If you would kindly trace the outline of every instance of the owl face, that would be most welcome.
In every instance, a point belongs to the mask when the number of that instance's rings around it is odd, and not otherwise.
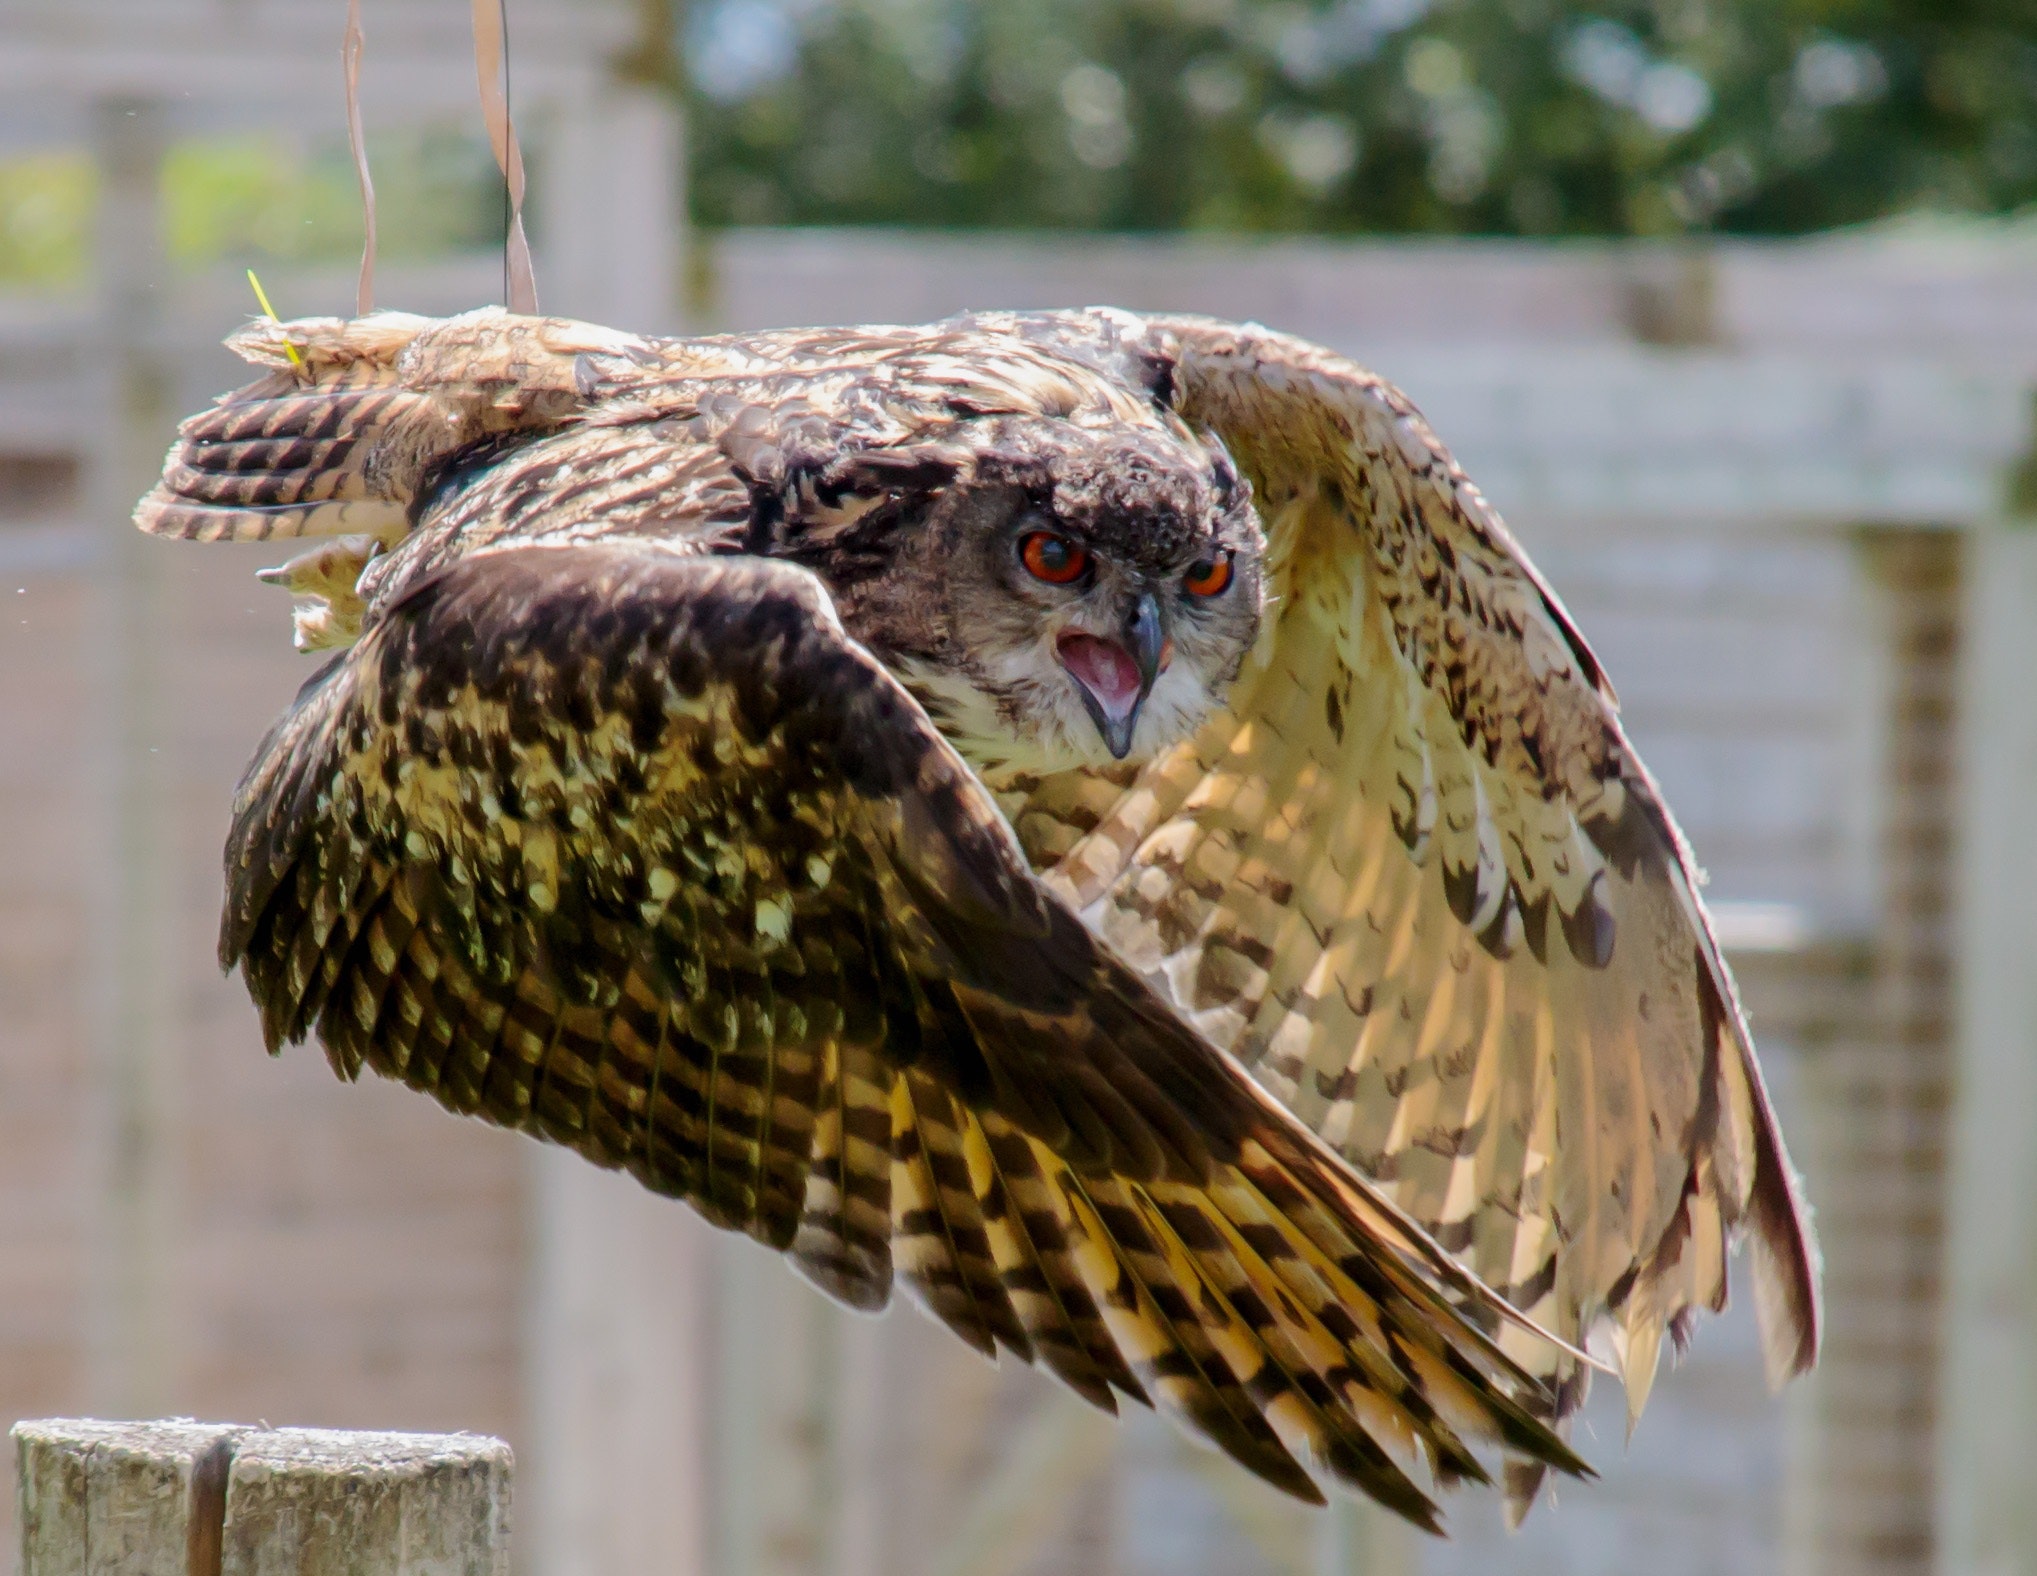
[[[1257,636],[1261,610],[1263,542],[1245,487],[1226,455],[1179,432],[1090,433],[1066,423],[1044,421],[1001,425],[966,480],[958,482],[930,515],[925,551],[945,568],[922,585],[942,606],[944,638],[934,650],[896,662],[950,740],[989,778],[1142,760],[1191,733],[1219,706]]]

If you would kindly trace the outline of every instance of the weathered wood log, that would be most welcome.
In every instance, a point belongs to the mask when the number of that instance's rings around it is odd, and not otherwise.
[[[132,1423],[50,1419],[15,1426],[23,1576],[502,1576],[508,1576],[512,1455],[501,1440],[475,1435],[427,1435],[254,1428],[183,1421]]]

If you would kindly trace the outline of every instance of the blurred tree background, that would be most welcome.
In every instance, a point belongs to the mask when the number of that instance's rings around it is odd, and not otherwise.
[[[244,262],[344,262],[357,258],[362,236],[360,197],[336,94],[331,136],[301,139],[245,134],[180,139],[167,155],[162,191],[167,259],[178,268],[200,268],[226,259]],[[477,127],[369,133],[368,150],[374,168],[384,258],[401,262],[499,245],[503,211],[500,178]],[[88,282],[96,180],[90,157],[77,150],[42,151],[0,160],[0,288],[53,291],[78,288]]]
[[[622,67],[688,99],[693,215],[702,225],[819,224],[1166,231],[1604,235],[1800,232],[1906,213],[1999,214],[2037,203],[2037,0],[1125,0],[635,0],[645,39]],[[178,144],[165,175],[166,243],[173,264],[351,261],[360,246],[359,203],[337,103],[330,135],[303,139],[203,136]],[[385,259],[400,261],[493,246],[502,222],[501,188],[476,124],[371,136]],[[81,153],[51,151],[0,159],[0,289],[75,290],[87,283],[93,171]]]
[[[2037,200],[2037,0],[1176,0],[694,0],[683,27],[697,218],[706,224],[813,223],[1105,229],[1604,235],[1806,231],[1912,210],[2000,213]]]

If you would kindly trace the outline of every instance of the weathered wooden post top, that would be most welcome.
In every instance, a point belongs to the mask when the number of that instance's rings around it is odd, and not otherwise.
[[[492,1437],[259,1428],[178,1420],[139,1422],[59,1419],[21,1422],[14,1427],[22,1576],[508,1576],[512,1458],[508,1445]]]

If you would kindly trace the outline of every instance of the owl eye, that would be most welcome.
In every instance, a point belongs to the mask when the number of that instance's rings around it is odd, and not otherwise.
[[[1215,597],[1227,589],[1233,578],[1232,554],[1227,550],[1221,556],[1191,565],[1183,580],[1184,589],[1192,595],[1204,598]]]
[[[1026,535],[1019,544],[1021,562],[1028,572],[1041,581],[1057,585],[1069,584],[1081,578],[1090,568],[1091,556],[1087,549],[1054,532],[1036,531]]]

